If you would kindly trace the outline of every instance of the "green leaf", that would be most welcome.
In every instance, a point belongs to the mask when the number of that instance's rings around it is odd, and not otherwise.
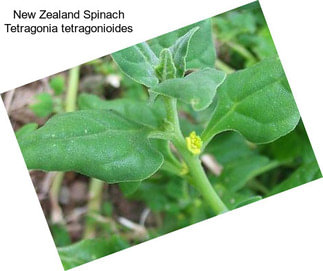
[[[119,183],[119,186],[124,196],[127,196],[133,194],[139,187],[141,183],[141,181],[136,181],[138,182],[125,182]]]
[[[38,101],[37,103],[30,105],[30,108],[36,116],[41,117],[46,117],[50,115],[53,112],[54,106],[53,100],[50,94],[45,92],[46,93],[41,93],[35,96]]]
[[[64,91],[65,85],[65,80],[63,76],[59,75],[58,76],[52,77],[49,82],[49,85],[53,90],[55,94],[56,95],[60,95]]]
[[[221,165],[225,165],[230,162],[238,160],[242,160],[246,158],[255,154],[255,150],[253,150],[243,136],[237,133],[229,131],[221,134],[217,136],[215,140],[213,140],[207,147],[205,151],[207,153],[211,153]]]
[[[31,132],[37,129],[38,125],[37,123],[30,123],[26,124],[15,132],[16,137],[18,140],[25,136],[26,135],[27,135]]]
[[[142,180],[149,177],[159,169],[163,162],[163,157],[158,151],[154,150],[150,144],[148,137],[150,130],[146,127],[126,119],[117,113],[106,110],[82,110],[80,111],[57,115],[50,119],[44,126],[37,130],[28,134],[19,141],[20,146],[28,168],[33,169],[39,169],[49,171],[75,171],[88,176],[97,178],[112,183],[126,181],[131,181]]]
[[[234,162],[229,163],[225,166],[223,171],[220,176],[218,181],[222,183],[231,191],[237,191],[245,186],[248,181],[257,176],[261,174],[278,166],[279,164],[275,161],[270,161],[267,157],[259,155],[251,155],[253,156],[246,157],[242,159],[233,161]]]
[[[159,63],[158,59],[147,43],[144,42],[127,48],[112,54],[114,60],[118,65],[123,72],[135,81],[148,87],[152,87],[158,83],[158,78],[155,72],[155,68]]]
[[[255,195],[251,191],[246,189],[238,192],[235,192],[228,189],[223,185],[219,183],[214,187],[217,192],[223,201],[230,210],[243,206],[261,199],[261,196]]]
[[[67,229],[65,225],[59,223],[57,224],[50,225],[50,230],[52,234],[55,244],[57,247],[70,245],[71,243],[71,239]]]
[[[196,72],[194,72],[183,78],[179,78],[171,79],[165,81],[152,88],[151,87],[151,91],[167,96],[173,97],[178,99],[187,104],[191,104],[194,110],[198,111],[202,110],[206,108],[211,104],[214,97],[217,89],[223,82],[226,76],[224,72],[209,68],[204,69]]]
[[[176,76],[176,69],[173,59],[171,51],[168,49],[163,49],[160,54],[159,59],[160,59],[160,63],[155,69],[155,71],[157,75],[161,81],[166,81],[164,80],[175,78]]]
[[[176,69],[176,77],[183,77],[186,70],[186,59],[188,52],[189,46],[191,39],[196,32],[199,28],[200,27],[195,27],[190,30],[184,35],[176,40],[176,42],[169,48],[172,54],[174,61],[174,62]]]
[[[298,122],[300,117],[293,97],[290,91],[287,80],[279,60],[275,59],[267,59],[249,68],[229,75],[219,89],[217,93],[218,104],[205,130],[202,135],[202,140],[207,143],[216,135],[224,131],[230,130],[234,130],[239,132],[249,140],[255,143],[268,143],[288,133],[294,129]]]
[[[192,38],[190,43],[186,60],[186,69],[198,69],[208,67],[214,67],[215,59],[215,47],[213,42],[211,20],[207,19],[185,27],[177,30],[155,38],[148,42],[151,48],[155,53],[157,55],[159,55],[163,48],[168,48],[172,46],[176,41],[180,37],[186,34],[190,30],[196,27],[200,27],[196,32]]]
[[[285,180],[273,188],[269,194],[266,196],[268,196],[279,193],[298,186],[307,183],[316,179],[322,177],[322,175],[319,167],[316,161],[307,164],[305,164],[300,167],[295,171]]]
[[[69,246],[58,248],[58,252],[65,270],[69,269],[94,260],[110,254],[114,253],[118,251],[129,247],[128,243],[118,236],[114,235],[109,240],[99,239],[87,239],[71,245]]]
[[[124,98],[111,100],[104,100],[95,95],[87,94],[81,94],[78,99],[78,105],[80,109],[103,109],[114,110],[125,116],[129,119],[143,124],[148,126],[155,127],[161,126],[166,115],[164,108],[160,102],[156,102],[152,107],[145,101]]]

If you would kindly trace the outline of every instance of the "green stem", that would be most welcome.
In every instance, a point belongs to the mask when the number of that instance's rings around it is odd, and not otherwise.
[[[230,74],[234,72],[235,70],[227,64],[221,60],[219,59],[217,59],[215,63],[215,67],[223,71],[228,74]]]
[[[79,66],[72,68],[69,72],[69,79],[67,92],[65,110],[67,112],[71,112],[75,111],[76,107],[77,92],[78,90],[79,80],[80,66]]]
[[[59,204],[59,196],[61,189],[62,181],[63,183],[64,172],[57,172],[54,178],[49,192],[49,196],[51,204],[51,222],[54,224],[60,223],[64,223],[62,211]]]
[[[257,62],[257,59],[251,54],[249,50],[248,50],[244,47],[237,43],[231,42],[227,42],[227,45],[242,56],[250,61],[250,64],[253,64]]]
[[[60,221],[57,220],[61,220],[60,222],[63,222],[63,218],[62,211],[59,205],[59,195],[64,177],[64,172],[58,172],[54,178],[51,188],[49,193],[52,206],[52,213],[51,215],[53,224]],[[69,71],[69,80],[66,98],[65,104],[66,102],[65,111],[70,112],[75,111],[76,107],[76,102],[79,80],[79,65]],[[61,218],[59,219],[59,215]]]
[[[100,211],[102,198],[102,194],[104,183],[103,181],[93,178],[92,178],[90,182],[89,193],[89,199],[87,207],[87,216],[85,222],[85,227],[83,235],[84,239],[93,238],[95,237],[96,229],[96,225],[95,221],[93,221],[92,217],[93,215],[97,215]]]
[[[209,181],[201,164],[201,162],[198,156],[190,153],[186,146],[184,142],[174,142],[175,147],[178,149],[188,167],[190,176],[192,177],[191,180],[192,184],[197,188],[204,198],[215,212],[217,214],[223,213],[229,210],[228,209],[214,189]]]
[[[200,160],[198,156],[194,155],[187,149],[183,135],[180,129],[179,122],[176,105],[177,102],[175,98],[165,97],[165,106],[167,114],[168,121],[172,123],[174,128],[174,135],[172,140],[174,145],[181,155],[183,159],[187,165],[191,179],[192,184],[197,188],[204,198],[215,212],[217,214],[219,214],[228,211],[228,209],[222,201],[210,183],[205,173]]]

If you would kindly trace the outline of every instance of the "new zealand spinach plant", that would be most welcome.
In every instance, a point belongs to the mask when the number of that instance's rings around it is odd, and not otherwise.
[[[141,182],[161,170],[167,171],[182,178],[196,188],[216,214],[224,213],[230,208],[211,184],[199,158],[209,147],[210,141],[220,139],[222,132],[231,131],[240,134],[251,144],[262,144],[272,142],[292,131],[299,122],[300,117],[282,67],[277,56],[267,58],[245,69],[228,74],[215,68],[216,57],[211,28],[211,20],[206,20],[156,38],[148,42],[141,43],[112,54],[113,59],[124,74],[147,88],[149,93],[149,101],[122,98],[109,101],[104,101],[97,97],[89,94],[82,94],[79,98],[79,111],[58,114],[53,117],[42,127],[24,134],[18,138],[23,155],[29,169],[39,169],[47,171],[74,171],[111,183],[121,183],[128,189],[135,190]],[[192,129],[188,131],[186,125],[179,118],[178,106],[189,107],[192,113],[205,111],[209,117],[207,123],[200,129]],[[240,187],[244,175],[234,179],[236,187]],[[245,161],[251,165],[264,162],[259,157],[254,161]]]

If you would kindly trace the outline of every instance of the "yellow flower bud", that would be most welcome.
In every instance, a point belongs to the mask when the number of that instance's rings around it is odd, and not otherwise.
[[[203,142],[199,136],[197,136],[195,131],[192,131],[189,136],[189,137],[184,138],[186,139],[186,144],[189,151],[195,155],[197,155],[201,153],[201,148],[203,144]]]

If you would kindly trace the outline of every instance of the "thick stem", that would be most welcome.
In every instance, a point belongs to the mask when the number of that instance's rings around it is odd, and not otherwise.
[[[192,185],[196,187],[214,211],[215,211],[216,215],[228,211],[228,209],[214,189],[209,181],[201,164],[201,162],[198,156],[194,155],[188,151],[185,145],[181,142],[176,142],[175,145],[178,150],[179,151],[188,167]]]
[[[93,178],[92,178],[90,182],[89,193],[89,199],[87,207],[87,215],[85,223],[85,227],[83,237],[86,239],[95,237],[96,229],[95,224],[92,218],[93,215],[97,215],[100,211],[102,198],[102,194],[104,183],[103,181]]]
[[[165,106],[167,114],[168,121],[172,123],[174,128],[174,132],[173,143],[187,165],[191,178],[191,182],[199,191],[217,215],[227,211],[228,209],[222,201],[210,183],[205,173],[200,160],[198,156],[193,154],[187,149],[183,135],[180,129],[179,122],[176,105],[177,102],[175,98],[165,97]]]

